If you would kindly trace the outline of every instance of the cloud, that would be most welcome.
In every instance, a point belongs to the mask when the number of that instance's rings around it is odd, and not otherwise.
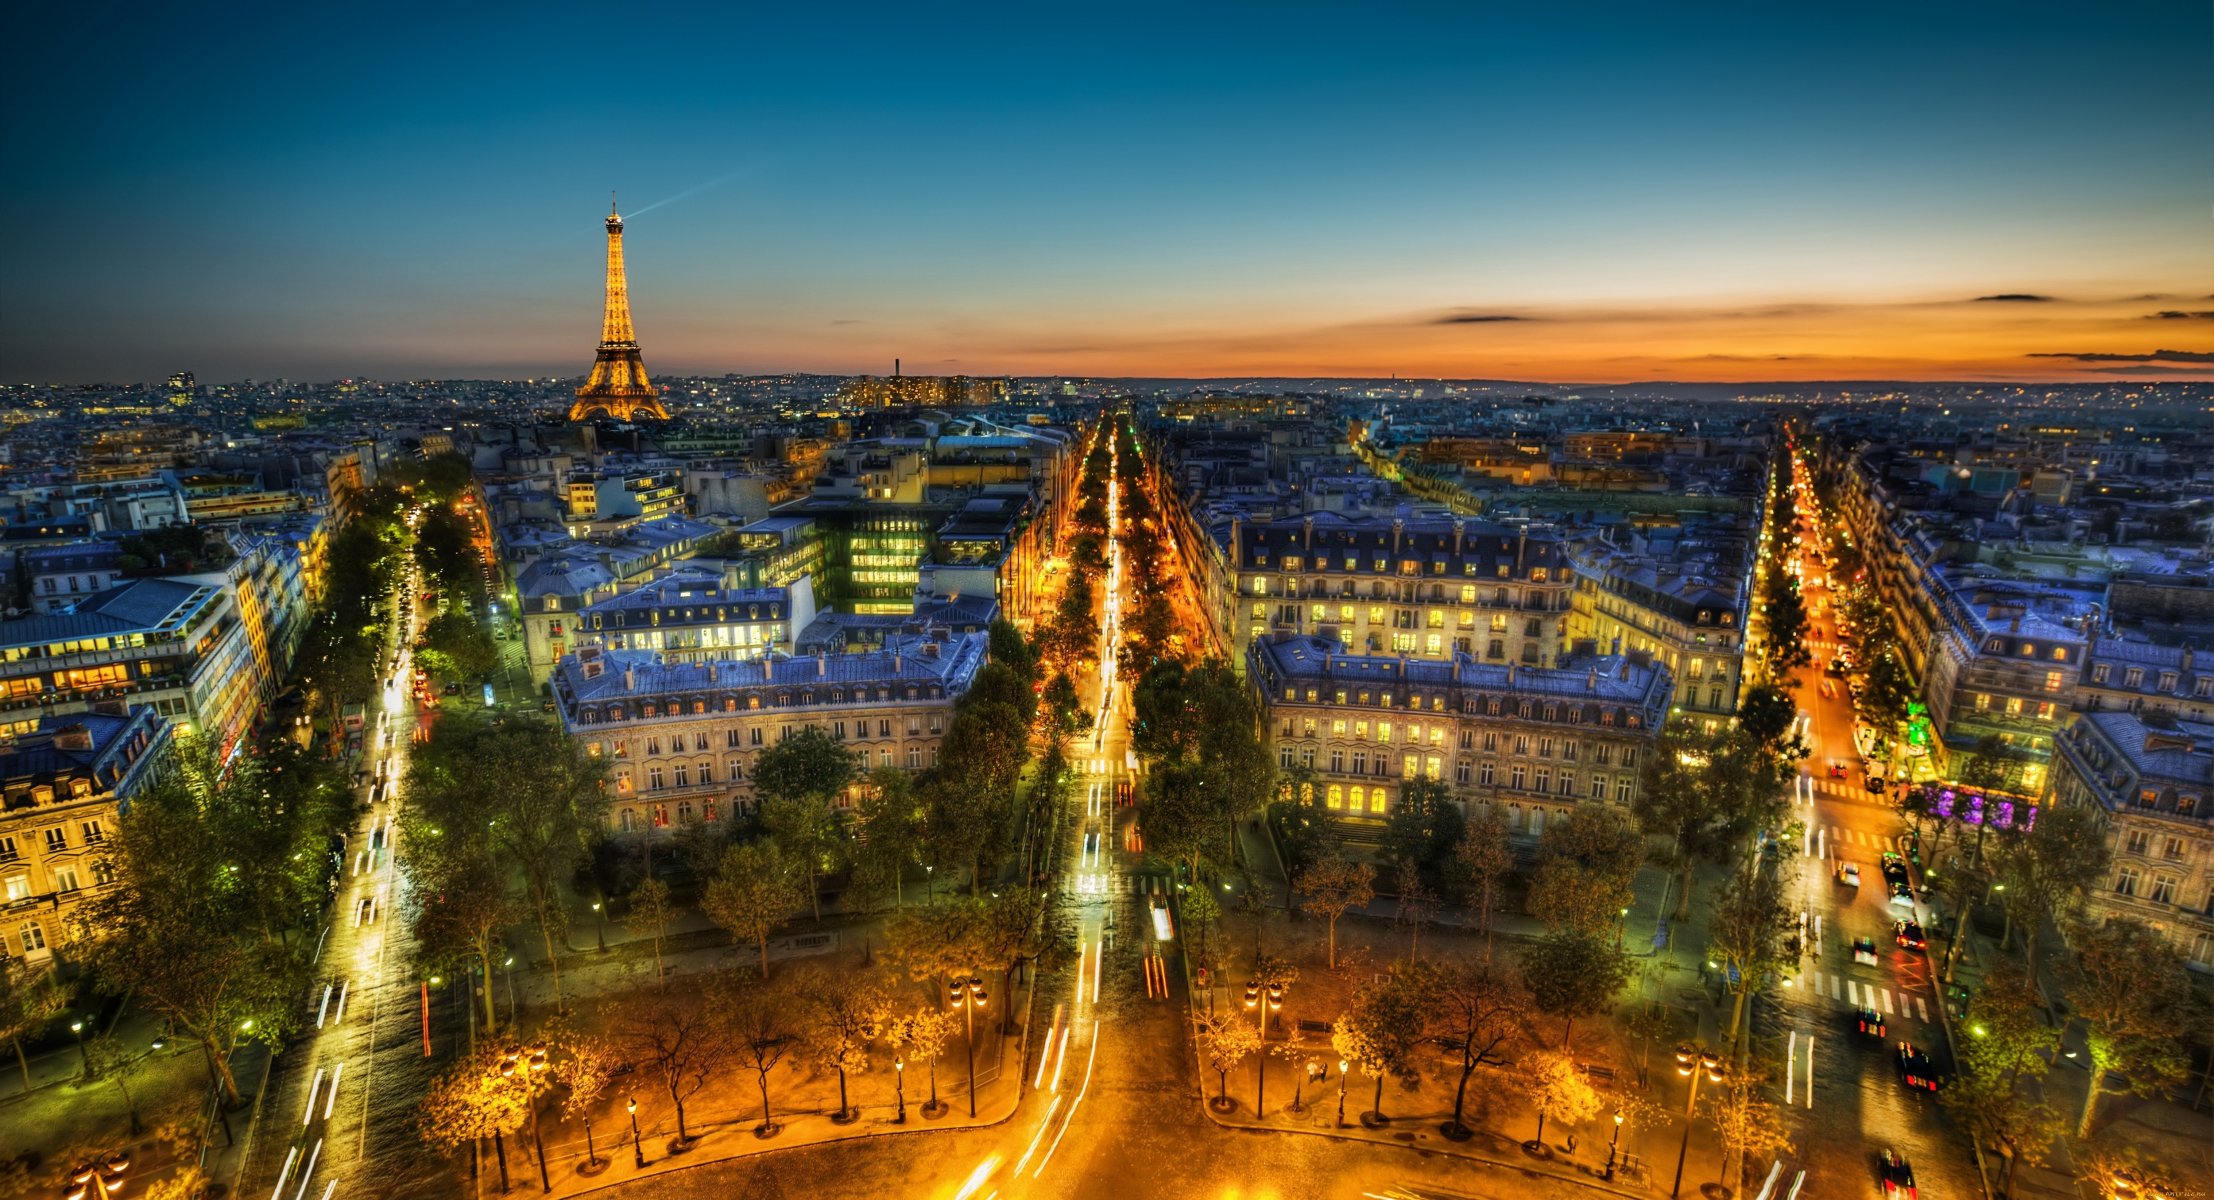
[[[2123,362],[2146,363],[2159,361],[2180,362],[2214,363],[2214,351],[2181,351],[2164,349],[2145,354],[2105,353],[2101,352],[2065,352],[2032,353],[2025,356],[2033,358],[2062,358],[2085,362]]]
[[[2214,311],[2197,311],[2166,310],[2147,315],[2145,319],[2182,320],[2193,319],[2214,320]]]
[[[2131,366],[2092,368],[2092,373],[2123,376],[2185,376],[2202,377],[2209,374],[2209,368],[2148,365],[2129,365]]]
[[[1480,313],[1454,313],[1435,318],[1429,323],[1439,325],[1480,324],[1527,321],[1531,318],[1508,314]]]
[[[834,326],[840,326],[851,325],[860,323],[859,319],[847,318],[840,318],[838,319],[832,319],[829,323]]]
[[[1975,302],[2050,302],[2053,297],[2043,295],[2026,293],[2001,293],[1976,297]]]

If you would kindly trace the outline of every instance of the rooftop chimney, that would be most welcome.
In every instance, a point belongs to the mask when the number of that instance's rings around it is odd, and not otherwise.
[[[818,677],[823,677],[827,675],[827,656],[825,651],[818,651]]]
[[[636,686],[635,668],[631,666],[626,666],[624,670],[624,684],[626,690],[634,690]]]

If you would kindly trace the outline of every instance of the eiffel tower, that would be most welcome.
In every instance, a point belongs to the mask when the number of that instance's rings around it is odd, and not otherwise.
[[[611,204],[611,210],[605,220],[607,243],[605,306],[602,337],[590,376],[578,390],[568,416],[571,421],[585,421],[598,414],[626,422],[643,418],[669,419],[653,385],[649,382],[634,330],[628,300],[622,245],[623,221]]]

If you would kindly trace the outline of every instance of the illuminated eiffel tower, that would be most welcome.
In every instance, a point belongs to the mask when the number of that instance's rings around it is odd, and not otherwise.
[[[607,244],[605,307],[602,337],[590,376],[577,391],[568,419],[582,422],[599,413],[623,422],[645,418],[668,420],[668,416],[653,385],[649,382],[636,337],[628,300],[622,244],[623,221],[611,204],[611,210],[606,218]]]

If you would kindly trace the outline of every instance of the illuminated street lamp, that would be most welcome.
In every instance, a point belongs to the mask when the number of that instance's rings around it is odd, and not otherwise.
[[[1614,1130],[1610,1138],[1609,1155],[1604,1177],[1607,1181],[1613,1181],[1617,1157],[1616,1150],[1625,1116],[1619,1108],[1613,1115]]]
[[[905,1120],[904,1093],[904,1057],[895,1057],[895,1078],[898,1107],[895,1123],[904,1124]]]
[[[1338,1063],[1338,1068],[1340,1076],[1336,1121],[1338,1127],[1343,1129],[1343,1122],[1346,1088],[1346,1079],[1349,1068],[1349,1062],[1341,1058]]]
[[[541,1175],[543,1193],[551,1190],[536,1102],[536,1077],[550,1067],[546,1047],[541,1043],[528,1048],[511,1047],[500,1061],[498,1069],[502,1079],[521,1078]]]
[[[642,1169],[647,1165],[643,1155],[640,1131],[636,1115],[638,1107],[634,1097],[629,1097],[626,1106],[633,1132],[634,1161],[637,1168]]]
[[[69,1176],[61,1191],[64,1200],[102,1200],[121,1194],[124,1184],[124,1175],[132,1164],[128,1152],[120,1152],[101,1159],[90,1160],[78,1166]]]
[[[1270,1015],[1281,1009],[1285,988],[1281,982],[1270,982],[1264,989],[1258,980],[1248,980],[1244,1002],[1245,1007],[1256,1012],[1260,1044],[1256,1057],[1256,1118],[1264,1112],[1265,1065],[1267,1042],[1267,1024]]]
[[[1727,1072],[1718,1054],[1711,1051],[1702,1051],[1689,1044],[1682,1044],[1676,1050],[1677,1068],[1679,1075],[1689,1078],[1685,1125],[1679,1149],[1679,1160],[1671,1190],[1671,1198],[1676,1197],[1679,1193],[1698,1087],[1702,1076],[1710,1082],[1721,1083]]]
[[[70,1028],[75,1036],[80,1050],[81,1070],[80,1079],[89,1078],[89,1059],[84,1038],[82,1034],[84,1023],[80,1020],[71,1022]]]
[[[969,1081],[969,1106],[971,1119],[976,1116],[976,1081],[974,1067],[974,1011],[984,1006],[988,998],[981,977],[969,976],[952,982],[949,991],[949,1003],[965,1012],[967,1028],[966,1050]]]

